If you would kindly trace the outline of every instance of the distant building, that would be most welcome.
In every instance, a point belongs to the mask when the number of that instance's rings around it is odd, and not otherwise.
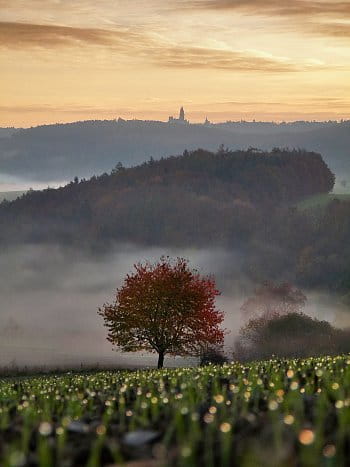
[[[185,121],[185,114],[184,109],[182,106],[179,113],[179,120],[181,121]]]
[[[189,124],[189,121],[185,119],[185,112],[183,107],[180,108],[179,117],[177,118],[172,117],[174,116],[169,116],[169,118],[168,122],[172,124]]]

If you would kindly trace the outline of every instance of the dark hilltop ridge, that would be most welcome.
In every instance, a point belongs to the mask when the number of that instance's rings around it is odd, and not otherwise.
[[[292,280],[305,286],[324,287],[347,291],[347,273],[350,277],[350,248],[348,240],[350,233],[350,202],[333,201],[321,210],[309,211],[298,207],[299,202],[313,195],[331,192],[335,177],[319,154],[300,150],[283,150],[275,148],[271,153],[252,149],[245,151],[229,151],[222,147],[217,154],[201,149],[157,161],[151,160],[128,170],[119,163],[112,171],[86,181],[76,179],[63,188],[32,191],[13,202],[3,202],[0,206],[0,246],[53,243],[100,253],[108,252],[113,245],[128,243],[141,245],[183,247],[189,248],[220,247],[236,253],[236,262],[228,276],[239,268],[241,275],[256,281],[268,278]]]
[[[234,232],[237,222],[242,227],[242,213],[254,220],[266,209],[275,209],[290,205],[309,196],[331,191],[334,184],[334,176],[319,154],[302,151],[274,150],[269,154],[255,149],[231,152],[222,147],[216,154],[202,149],[156,161],[151,158],[147,163],[126,170],[120,163],[110,173],[79,182],[78,178],[62,188],[31,191],[12,203],[3,203],[0,210],[1,239],[11,241],[50,242],[81,241],[81,233],[84,232],[84,238],[99,241],[130,241],[152,244],[168,243],[181,245],[212,242],[218,242]],[[227,220],[234,223],[228,227]]]
[[[350,161],[348,148],[350,147],[350,121],[345,121],[276,123],[270,122],[236,122],[192,124],[186,120],[174,119],[168,122],[125,120],[120,119],[107,121],[89,121],[64,124],[47,125],[13,131],[6,130],[7,137],[0,138],[0,173],[26,178],[30,180],[57,181],[68,180],[75,176],[86,177],[109,170],[118,160],[128,167],[143,162],[152,156],[156,159],[172,154],[182,154],[184,149],[193,150],[201,146],[214,152],[221,143],[233,150],[254,146],[269,151],[276,147],[304,148],[321,153],[332,170],[341,179],[350,177]]]

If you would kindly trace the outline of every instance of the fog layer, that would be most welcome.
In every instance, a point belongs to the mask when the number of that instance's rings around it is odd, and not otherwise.
[[[229,352],[242,321],[240,305],[255,286],[240,275],[240,254],[218,250],[181,250],[153,248],[145,249],[130,245],[119,245],[107,256],[92,256],[56,246],[25,246],[0,253],[1,280],[0,285],[1,306],[0,311],[0,366],[23,366],[96,365],[154,365],[156,356],[132,354],[122,354],[111,350],[111,344],[106,341],[106,330],[96,309],[105,302],[112,301],[116,288],[120,286],[125,275],[132,270],[136,261],[155,260],[163,254],[186,257],[201,273],[214,275],[222,294],[216,305],[226,313],[225,326],[231,331],[226,338],[226,350]],[[309,296],[308,314],[324,319],[328,319],[335,324],[347,325],[347,321],[338,306],[313,291]],[[176,364],[178,360],[168,359],[167,364]]]

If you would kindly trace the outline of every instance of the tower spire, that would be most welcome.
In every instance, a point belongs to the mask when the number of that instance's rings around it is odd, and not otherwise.
[[[185,121],[185,114],[184,109],[182,106],[180,109],[179,116],[179,120],[181,121]]]

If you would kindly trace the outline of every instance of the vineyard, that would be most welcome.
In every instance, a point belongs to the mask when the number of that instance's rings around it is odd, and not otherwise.
[[[238,466],[242,467],[269,466],[329,466],[350,465],[350,358],[346,356],[312,358],[301,360],[271,360],[243,365],[238,363],[208,367],[155,370],[121,371],[103,371],[84,373],[70,372],[58,375],[1,378],[0,383],[0,465],[5,466],[27,466],[120,465],[144,467],[163,466]]]

